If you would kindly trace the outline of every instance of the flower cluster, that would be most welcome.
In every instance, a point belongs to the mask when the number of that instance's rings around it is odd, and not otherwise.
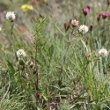
[[[75,19],[73,20],[74,19],[70,20],[70,22],[69,23],[65,22],[64,25],[64,27],[66,31],[72,26],[73,28],[78,27],[79,23],[80,22]],[[80,25],[78,31],[80,32],[78,33],[85,34],[89,31],[89,30],[88,26],[84,25]]]
[[[78,62],[75,68],[79,68],[78,70],[80,70],[84,73],[85,72],[86,74],[87,72],[86,77],[92,74],[92,77],[94,75],[95,79],[97,78],[93,73],[94,72],[99,72],[105,69],[106,70],[104,62],[108,56],[109,55],[109,51],[107,49],[103,48],[102,48],[97,51],[95,51],[96,54],[93,53],[93,56],[92,53],[93,49],[97,47],[97,48],[104,43],[98,42],[99,38],[97,39],[94,38],[103,34],[102,37],[103,37],[105,33],[99,32],[95,32],[97,31],[96,29],[94,33],[91,32],[92,31],[93,27],[95,27],[96,23],[97,22],[93,22],[94,24],[88,26],[88,21],[86,21],[88,14],[93,10],[89,7],[85,7],[82,11],[82,12],[84,15],[82,16],[86,18],[83,21],[83,19],[78,21],[77,19],[72,19],[68,22],[64,22],[64,24],[65,32],[66,32],[70,29],[69,34],[67,33],[64,34],[69,36],[68,37],[68,38],[63,37],[63,43],[61,40],[61,45],[65,43],[67,44],[65,45],[63,45],[61,49],[65,47],[68,47],[65,49],[70,50],[67,52],[69,53],[64,55],[62,54],[61,53],[61,57],[67,55],[67,60],[74,60],[72,61],[74,62],[76,60]],[[15,53],[17,58],[16,65],[13,66],[12,71],[12,73],[14,68],[14,73],[19,74],[21,75],[14,75],[15,79],[15,81],[23,82],[24,80],[23,86],[20,85],[20,87],[24,89],[23,90],[24,91],[29,91],[27,90],[31,89],[28,94],[29,97],[30,92],[34,93],[35,98],[38,106],[40,105],[39,102],[46,103],[44,102],[48,103],[54,101],[54,97],[52,97],[52,101],[49,99],[50,101],[46,100],[45,95],[41,92],[42,90],[42,88],[40,89],[42,83],[41,82],[43,81],[44,77],[42,79],[42,74],[40,75],[41,81],[39,78],[39,66],[41,70],[40,72],[45,72],[44,70],[48,70],[48,64],[42,71],[42,67],[47,63],[43,63],[43,65],[40,65],[40,61],[41,63],[44,59],[42,57],[44,55],[46,55],[47,59],[46,62],[50,61],[50,54],[47,54],[51,52],[48,52],[50,48],[48,47],[51,47],[46,44],[45,46],[45,41],[47,40],[40,39],[41,40],[40,44],[44,45],[43,46],[39,46],[39,42],[38,41],[36,46],[40,48],[41,49],[39,50],[44,49],[42,53],[39,51],[37,51],[39,53],[36,58],[32,56],[28,59],[28,53],[27,55],[24,49],[18,49]],[[16,15],[15,12],[11,11],[10,11],[6,13],[6,21],[12,21],[7,23],[11,24],[15,24],[14,23],[13,21],[16,19]],[[90,32],[92,33],[88,35],[91,35],[91,37],[86,39],[85,43],[84,41],[83,43],[83,38],[82,36],[81,40],[78,39],[75,43],[75,45],[76,46],[70,45],[74,43],[73,41],[74,39],[72,38],[71,40],[71,36],[74,35],[75,37],[79,36],[84,35],[89,32]],[[110,13],[108,11],[104,11],[98,15],[98,20],[103,19],[107,19],[103,21],[105,21],[110,17]],[[23,12],[26,12],[30,10],[33,10],[33,6],[31,5],[25,4],[20,7]],[[21,32],[25,32],[26,28],[26,27],[22,22],[18,29]],[[16,29],[16,24],[15,27],[10,29],[15,29],[14,31],[14,35],[15,35]],[[100,25],[101,28],[99,29],[104,29],[106,30],[103,25]],[[76,92],[72,95],[75,96],[72,98],[76,98],[78,95],[75,94]],[[54,46],[56,44],[56,40],[55,42],[52,42],[52,46]],[[66,65],[67,67],[72,64],[75,66],[75,62],[74,64],[70,62],[71,64],[67,65],[69,64]],[[89,78],[87,82],[92,79],[94,78],[89,77],[87,78]],[[21,80],[20,81],[17,79],[22,76],[24,77],[19,79]],[[38,23],[38,26],[40,32],[39,23],[38,21]],[[83,22],[81,25],[79,21],[81,21]],[[110,5],[110,4],[109,0],[108,1],[108,5]],[[82,41],[81,44],[82,42],[81,46],[79,41]],[[48,90],[46,93],[49,95],[51,95],[52,94],[48,94]],[[76,51],[79,49],[81,49],[81,51]],[[99,62],[97,64],[97,60],[98,58]],[[39,64],[37,67],[37,60]],[[26,90],[25,88],[24,88],[23,87],[27,86]],[[31,88],[30,85],[33,84],[33,85]],[[0,28],[0,32],[2,29],[3,28]],[[40,55],[41,55],[41,60],[40,58],[39,54]],[[74,46],[76,48],[73,50]],[[84,57],[84,55],[85,51],[86,53]],[[81,55],[79,56],[77,58],[77,55]],[[57,63],[59,62],[53,62],[57,64]],[[36,51],[36,49],[31,49],[34,50]],[[99,41],[103,41],[102,39]],[[73,57],[71,58],[69,59],[69,57]],[[56,81],[55,83],[58,85]],[[44,97],[45,99],[44,101],[43,99]],[[51,40],[54,41],[54,39]],[[98,46],[96,45],[97,43],[98,45]],[[55,59],[52,60],[55,61]],[[100,62],[101,64],[101,65],[99,64]],[[102,69],[99,68],[102,67]],[[54,70],[50,71],[53,72],[53,71]],[[61,77],[61,76],[62,75],[58,76]],[[17,84],[18,86],[19,84],[19,83]],[[59,99],[58,103],[60,101]],[[57,103],[57,102],[58,101],[54,102]],[[33,3],[35,2],[34,0]],[[12,33],[11,36],[13,33],[12,31]],[[57,39],[60,40],[62,39]],[[42,40],[43,40],[43,44],[42,41]],[[46,48],[41,48],[44,47]],[[79,57],[79,62],[78,60]],[[85,73],[84,76],[85,78]],[[40,80],[40,85],[39,83]],[[71,92],[72,93],[75,91]],[[46,49],[46,53],[45,51]],[[16,71],[17,69],[17,73]]]
[[[108,11],[104,11],[100,13],[97,18],[97,21],[100,21],[101,18],[105,19],[109,17],[110,17],[110,13]],[[92,9],[88,6],[82,9],[84,15],[87,16],[88,14],[91,10]],[[107,0],[108,7],[110,4],[110,0]]]

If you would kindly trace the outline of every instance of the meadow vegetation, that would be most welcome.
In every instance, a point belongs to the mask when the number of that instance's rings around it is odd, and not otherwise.
[[[97,1],[91,0],[90,1],[86,0],[36,0],[11,0],[9,1],[5,0],[1,0],[0,3],[0,110],[110,110],[110,53],[109,55],[110,47],[110,0],[101,0]]]

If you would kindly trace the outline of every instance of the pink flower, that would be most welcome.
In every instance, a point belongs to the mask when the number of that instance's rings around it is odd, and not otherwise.
[[[74,27],[78,26],[79,21],[75,20],[71,20],[71,25]]]
[[[110,14],[109,13],[105,11],[106,12],[102,12],[101,15],[103,19],[104,19],[110,16]]]
[[[90,11],[90,7],[85,7],[87,8],[83,8],[83,14],[86,16]]]

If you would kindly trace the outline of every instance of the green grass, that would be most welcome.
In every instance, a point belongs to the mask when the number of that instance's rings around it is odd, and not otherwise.
[[[102,47],[106,48],[109,52],[110,44],[109,46],[110,38],[109,39],[110,33],[109,34],[110,25],[109,27],[110,22],[109,19],[102,20],[98,23],[96,19],[98,15],[96,12],[106,8],[106,4],[98,10],[93,7],[90,14],[86,17],[82,14],[81,9],[85,4],[80,2],[80,5],[78,5],[77,10],[79,12],[78,16],[79,26],[84,23],[88,26],[93,25],[93,30],[88,32],[84,35],[82,35],[77,31],[79,27],[74,28],[70,27],[66,33],[62,23],[64,20],[69,18],[60,19],[57,23],[51,18],[47,16],[45,17],[36,17],[35,12],[31,13],[31,12],[24,13],[17,9],[19,13],[18,14],[21,19],[18,18],[18,20],[13,22],[14,28],[11,28],[12,22],[5,20],[2,23],[2,28],[1,35],[3,35],[8,41],[7,45],[3,45],[1,42],[0,49],[0,106],[0,110],[55,110],[51,108],[54,107],[60,110],[109,110],[110,108],[110,64],[110,55],[104,58],[98,56],[98,52]],[[18,60],[15,52],[22,48],[26,53],[28,57]],[[23,34],[18,29],[18,25],[23,22],[25,24],[27,33]],[[28,38],[28,41],[23,38],[26,36],[33,39],[31,43]],[[33,62],[33,66],[26,63],[31,61]],[[28,15],[30,18],[26,19]],[[61,23],[58,22],[61,21]]]

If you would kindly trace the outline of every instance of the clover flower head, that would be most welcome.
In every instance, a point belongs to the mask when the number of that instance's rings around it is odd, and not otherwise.
[[[103,48],[98,51],[98,55],[102,57],[107,57],[109,53],[105,48]]]
[[[79,28],[79,32],[83,34],[87,33],[89,30],[89,28],[85,25],[81,25]]]
[[[14,21],[16,18],[16,16],[14,12],[10,11],[6,13],[6,19],[12,21]]]
[[[23,49],[19,49],[16,53],[18,59],[23,58],[27,57],[26,56],[26,54],[24,50]]]

